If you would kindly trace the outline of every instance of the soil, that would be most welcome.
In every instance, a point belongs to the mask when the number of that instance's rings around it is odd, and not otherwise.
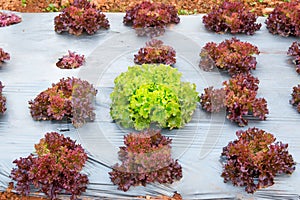
[[[22,12],[40,12],[59,11],[65,6],[69,5],[74,0],[0,0],[0,10],[8,10]],[[183,0],[152,0],[172,4],[174,4],[181,14],[207,13],[219,3],[225,0]],[[132,6],[142,1],[143,0],[90,0],[100,9],[104,12],[124,12],[127,8]],[[240,0],[249,6],[251,10],[259,15],[263,15],[267,14],[271,12],[275,6],[288,0]]]
[[[1,192],[0,190],[0,200],[45,200],[45,198],[35,197],[29,196],[31,197],[22,197],[18,195],[13,192],[13,183],[11,182],[8,187],[5,192]]]
[[[0,200],[49,200],[46,198],[30,196],[25,197],[23,196],[17,195],[13,190],[13,184],[14,183],[10,182],[6,191],[2,192],[0,190]],[[172,197],[164,196],[159,196],[155,197],[149,196],[143,196],[139,197],[139,198],[147,200],[182,200],[182,199],[181,195],[175,192],[175,193]],[[91,198],[86,197],[81,199],[88,200],[92,200]]]

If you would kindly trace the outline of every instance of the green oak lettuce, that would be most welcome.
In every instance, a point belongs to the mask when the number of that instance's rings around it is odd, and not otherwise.
[[[181,74],[178,70],[167,65],[155,65],[145,64],[140,66],[138,65],[129,67],[127,72],[125,72],[118,76],[114,81],[115,85],[114,89],[110,96],[112,101],[110,114],[111,114],[112,119],[126,128],[134,128],[138,130],[142,130],[150,127],[150,124],[155,124],[162,128],[168,128],[170,129],[183,127],[186,123],[190,121],[197,104],[198,98],[198,93],[196,90],[196,85],[188,82],[181,82]]]

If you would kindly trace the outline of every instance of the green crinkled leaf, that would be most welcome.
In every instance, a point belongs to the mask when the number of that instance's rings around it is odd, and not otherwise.
[[[115,86],[114,90],[110,96],[112,101],[110,114],[115,121],[126,128],[134,128],[138,130],[149,128],[150,124],[155,124],[163,128],[179,128],[184,126],[184,124],[190,121],[198,100],[198,92],[196,92],[196,85],[186,82],[181,82],[181,74],[178,70],[167,65],[153,65],[145,64],[141,66],[133,66],[128,68],[128,71],[121,74],[114,80]]]

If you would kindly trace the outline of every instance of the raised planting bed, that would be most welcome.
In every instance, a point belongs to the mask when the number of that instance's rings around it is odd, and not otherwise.
[[[298,199],[300,192],[298,185],[300,181],[299,169],[300,155],[300,136],[299,132],[300,116],[296,108],[289,103],[293,87],[299,84],[299,76],[295,71],[294,58],[287,55],[287,51],[294,41],[299,41],[297,37],[284,37],[269,33],[264,22],[266,17],[259,17],[257,22],[263,25],[254,35],[238,34],[234,36],[242,42],[248,42],[258,47],[260,54],[256,56],[256,70],[251,70],[251,74],[259,79],[258,98],[262,97],[267,100],[269,113],[263,121],[253,119],[249,120],[249,125],[273,134],[276,139],[288,144],[288,152],[293,156],[296,170],[290,175],[283,174],[276,176],[275,184],[266,188],[259,188],[252,194],[245,193],[245,187],[236,187],[229,183],[224,183],[222,176],[223,167],[220,159],[223,148],[231,141],[236,139],[235,132],[241,129],[246,130],[250,127],[242,128],[226,119],[226,111],[212,114],[202,110],[199,101],[189,122],[179,128],[161,130],[162,135],[173,140],[168,149],[170,159],[177,160],[182,169],[182,178],[178,178],[173,182],[161,183],[157,181],[144,187],[130,183],[129,191],[118,190],[118,181],[112,183],[109,174],[116,163],[123,164],[118,155],[119,147],[124,147],[124,136],[137,131],[114,122],[110,114],[112,102],[110,96],[115,87],[114,79],[127,70],[129,66],[134,66],[134,55],[151,39],[147,37],[138,37],[134,29],[123,24],[124,13],[105,13],[111,27],[107,30],[99,29],[93,36],[86,33],[77,36],[66,33],[59,34],[54,31],[54,19],[59,13],[28,14],[18,13],[23,22],[7,27],[0,27],[0,46],[12,57],[0,66],[0,80],[5,86],[1,94],[6,98],[6,113],[0,115],[0,172],[0,187],[4,192],[12,180],[9,176],[15,159],[24,158],[34,151],[34,146],[48,132],[57,132],[71,138],[83,147],[88,154],[88,158],[82,173],[88,175],[89,183],[81,198],[134,199],[140,196],[153,196],[160,195],[173,196],[176,191],[181,194],[183,199],[237,198],[242,199],[258,198],[277,199]],[[199,68],[201,49],[209,42],[220,43],[226,39],[231,39],[233,35],[227,33],[219,34],[207,30],[202,22],[203,15],[194,15],[190,16],[180,16],[180,24],[167,26],[163,36],[157,38],[176,51],[176,63],[172,66],[182,74],[180,81],[194,83],[199,95],[208,87],[221,88],[224,81],[228,81],[231,77],[228,73],[217,69],[206,71]],[[90,82],[98,92],[94,100],[95,120],[86,122],[83,127],[75,128],[69,120],[55,121],[35,121],[31,116],[28,101],[32,100],[43,91],[61,79],[69,77],[75,77]],[[85,56],[85,65],[79,68],[66,70],[58,68],[55,63],[69,50]],[[70,195],[63,191],[57,197],[70,199]]]

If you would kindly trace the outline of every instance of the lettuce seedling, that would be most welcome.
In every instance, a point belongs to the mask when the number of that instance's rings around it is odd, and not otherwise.
[[[65,55],[61,58],[59,58],[59,60],[56,64],[56,66],[62,69],[73,69],[78,68],[83,65],[83,64],[85,61],[84,55],[80,55],[75,53],[76,52],[71,52],[69,49],[68,53],[70,54],[66,55]]]

